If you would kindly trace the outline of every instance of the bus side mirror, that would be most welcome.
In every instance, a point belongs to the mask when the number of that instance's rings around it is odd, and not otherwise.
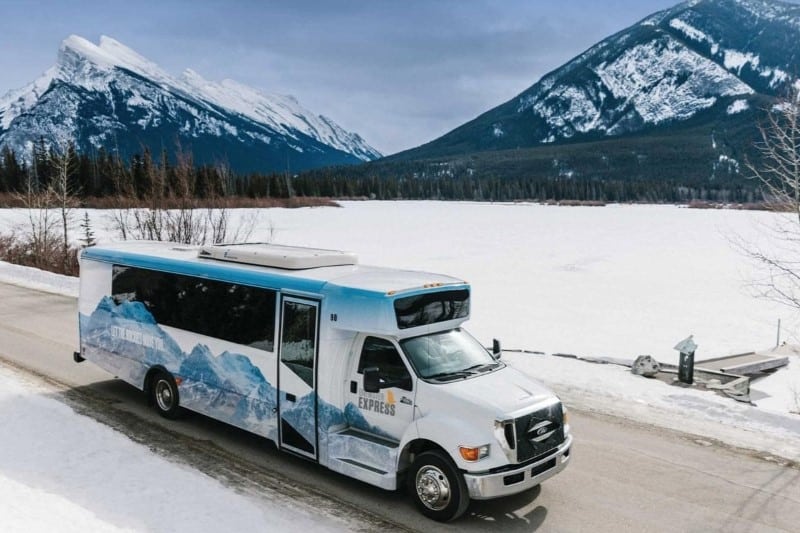
[[[498,361],[501,357],[502,353],[501,342],[497,339],[493,339],[493,347],[492,349],[493,355]]]
[[[363,368],[363,388],[365,392],[370,393],[378,393],[380,390],[380,384],[379,369],[380,368],[376,367]]]

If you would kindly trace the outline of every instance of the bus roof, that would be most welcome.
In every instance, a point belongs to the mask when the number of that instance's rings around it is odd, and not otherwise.
[[[333,287],[384,296],[420,291],[446,286],[467,285],[465,281],[446,275],[357,264],[357,257],[353,254],[331,250],[258,244],[215,246],[196,246],[156,241],[125,241],[84,248],[80,258],[116,264],[150,269],[269,288],[323,294]],[[225,249],[238,251],[235,258],[214,257],[224,255]],[[256,260],[247,260],[248,256],[256,256]],[[269,264],[285,266],[265,266]]]

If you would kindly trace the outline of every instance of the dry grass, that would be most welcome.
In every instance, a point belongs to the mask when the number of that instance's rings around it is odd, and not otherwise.
[[[586,200],[561,200],[557,201],[553,200],[548,200],[544,205],[566,206],[597,207],[603,207],[607,205],[604,201]]]
[[[721,209],[744,210],[762,211],[783,212],[794,212],[794,206],[785,203],[765,202],[741,203],[724,203],[699,200],[693,200],[686,207],[693,209]]]
[[[63,275],[78,276],[79,268],[77,257],[78,249],[72,248],[68,251],[67,258],[63,257],[63,249],[60,242],[54,241],[45,250],[37,249],[31,244],[13,234],[2,234],[0,238],[0,260],[19,265],[33,267]]]
[[[257,198],[231,196],[227,197],[217,197],[210,199],[193,199],[189,203],[196,208],[285,208],[317,207],[323,206],[330,207],[340,207],[340,205],[329,198],[321,197],[264,198]],[[107,209],[130,208],[146,208],[151,206],[148,201],[134,198],[109,197],[86,197],[79,200],[79,208]],[[20,208],[25,207],[23,199],[16,195],[9,193],[0,193],[0,208]],[[159,200],[159,207],[166,209],[174,209],[186,207],[187,202],[182,198],[167,197]]]
[[[79,272],[77,257],[78,249],[73,247],[65,252],[61,236],[52,235],[47,226],[48,232],[42,233],[42,228],[26,233],[0,233],[0,260],[19,265],[33,267],[61,274],[76,276]],[[207,200],[199,199],[159,198],[158,211],[162,213],[171,210],[213,209],[217,212],[239,208],[293,208],[327,206],[338,207],[340,205],[328,198],[310,197],[297,197],[285,199],[274,198],[217,197]],[[152,207],[147,201],[134,198],[108,197],[92,197],[79,200],[80,207],[123,211],[127,209],[148,208]],[[8,193],[0,193],[0,208],[29,208],[22,196]],[[247,230],[239,228],[234,231]],[[251,224],[257,223],[254,218]]]

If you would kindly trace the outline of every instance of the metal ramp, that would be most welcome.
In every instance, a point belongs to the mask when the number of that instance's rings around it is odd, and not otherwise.
[[[787,365],[789,361],[788,356],[772,355],[756,352],[745,353],[703,360],[695,362],[696,367],[709,371],[747,376],[772,371]]]

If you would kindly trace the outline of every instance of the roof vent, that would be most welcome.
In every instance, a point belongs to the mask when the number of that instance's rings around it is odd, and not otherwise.
[[[233,244],[202,246],[198,252],[198,257],[254,265],[296,270],[334,266],[353,265],[358,263],[357,256],[353,253],[341,251],[300,247],[278,245],[263,243],[249,243],[245,244]]]

